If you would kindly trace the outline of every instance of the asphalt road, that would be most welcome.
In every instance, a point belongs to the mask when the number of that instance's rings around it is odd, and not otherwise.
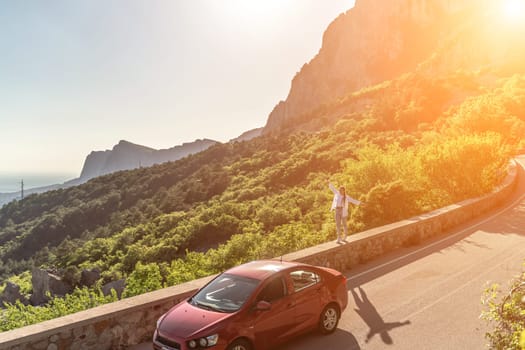
[[[514,197],[503,207],[446,235],[412,248],[399,251],[347,272],[349,305],[343,314],[337,331],[332,335],[324,336],[314,333],[298,338],[276,350],[317,350],[321,349],[340,350],[375,349],[487,349],[484,334],[489,328],[486,322],[479,317],[483,309],[481,299],[484,289],[493,283],[498,283],[506,290],[510,280],[521,272],[525,254],[525,175],[522,169],[520,175],[521,179]],[[133,350],[151,349],[151,343],[134,346]],[[520,158],[521,163],[525,165],[525,158]]]

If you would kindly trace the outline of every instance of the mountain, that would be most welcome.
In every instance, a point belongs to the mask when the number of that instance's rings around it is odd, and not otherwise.
[[[158,150],[122,140],[110,150],[100,151],[94,151],[89,154],[86,159],[80,175],[80,181],[84,182],[92,178],[122,170],[126,170],[149,166],[179,159],[191,154],[197,153],[204,150],[217,143],[216,141],[205,139],[187,143],[167,149]]]
[[[98,151],[92,151],[87,157],[85,161],[81,172],[80,179],[86,181],[92,178],[102,175],[125,169],[138,168],[140,165],[142,159],[145,159],[151,155],[155,150],[151,148],[131,143],[127,141],[121,140],[118,144],[114,146],[112,150]]]
[[[259,128],[252,129],[242,133],[241,135],[235,138],[230,140],[229,142],[237,142],[248,141],[252,139],[261,135],[263,130],[263,127]]]
[[[441,74],[458,70],[478,70],[491,64],[514,62],[513,72],[523,58],[523,25],[514,25],[502,16],[502,2],[470,0],[357,0],[354,8],[336,18],[325,31],[321,48],[316,56],[299,71],[293,79],[287,99],[278,103],[271,112],[264,130],[265,134],[278,133],[284,130],[298,128],[297,120],[320,117],[320,115],[306,116],[315,110],[319,109],[363,88],[397,78],[407,73],[422,70],[429,74]]]
[[[103,283],[127,278],[137,294],[163,284],[171,285],[218,272],[243,261],[277,256],[335,238],[335,225],[328,207],[332,197],[326,179],[345,186],[347,193],[367,205],[353,207],[348,219],[350,233],[383,225],[490,192],[504,177],[512,152],[525,146],[525,43],[522,39],[525,23],[504,25],[495,6],[501,3],[466,0],[358,0],[355,8],[338,17],[327,29],[318,55],[295,76],[288,98],[274,109],[261,136],[250,138],[260,131],[239,136],[243,142],[220,143],[175,161],[139,168],[160,151],[122,141],[113,150],[91,154],[83,170],[84,177],[129,166],[135,169],[108,173],[77,186],[29,196],[0,207],[0,281],[41,265],[67,272],[74,282],[83,269],[99,269]]]

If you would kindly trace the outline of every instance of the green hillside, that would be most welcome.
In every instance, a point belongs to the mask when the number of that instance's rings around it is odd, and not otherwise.
[[[460,77],[465,86],[457,86],[458,75],[447,78],[430,79],[413,74],[352,95],[333,106],[326,107],[320,119],[331,126],[321,127],[315,132],[299,132],[258,138],[247,142],[217,145],[208,150],[176,162],[103,176],[77,187],[30,196],[0,209],[1,279],[40,265],[62,269],[101,268],[107,281],[130,275],[138,262],[160,264],[164,280],[178,273],[169,268],[173,261],[186,258],[188,252],[199,252],[211,256],[222,253],[228,256],[217,256],[206,273],[214,272],[245,259],[274,256],[334,238],[329,206],[330,192],[326,187],[326,178],[345,185],[349,194],[366,202],[366,206],[353,208],[350,226],[353,232],[388,223],[489,191],[500,181],[510,154],[518,145],[524,130],[524,109],[525,81],[522,75],[510,77],[491,87],[480,85],[475,76]],[[231,240],[246,240],[236,252],[224,252],[234,243],[225,243]],[[360,99],[365,98],[368,106],[353,112]]]

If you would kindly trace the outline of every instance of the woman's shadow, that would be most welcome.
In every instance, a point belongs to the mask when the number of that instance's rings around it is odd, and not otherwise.
[[[354,309],[360,316],[370,329],[367,335],[365,342],[368,342],[375,334],[379,334],[383,342],[389,345],[393,344],[393,341],[391,337],[387,332],[398,327],[410,324],[409,320],[402,322],[384,322],[384,321],[368,298],[364,290],[360,286],[358,288],[360,296],[353,288],[351,291],[356,305],[359,309]]]

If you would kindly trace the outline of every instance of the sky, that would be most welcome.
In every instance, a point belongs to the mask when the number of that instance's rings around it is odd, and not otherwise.
[[[70,174],[78,176],[86,156],[91,152],[111,149],[120,139],[158,149],[162,149],[204,138],[225,142],[248,130],[264,126],[268,115],[276,104],[287,97],[292,79],[304,64],[312,59],[321,47],[323,32],[331,21],[355,5],[352,0],[56,0],[0,0],[0,174]]]

